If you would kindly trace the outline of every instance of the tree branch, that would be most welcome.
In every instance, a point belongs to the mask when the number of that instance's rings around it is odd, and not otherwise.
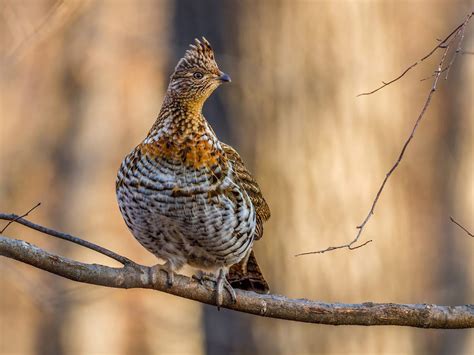
[[[372,94],[400,79],[412,68],[429,57],[438,49],[444,49],[441,59],[436,70],[433,75],[433,83],[421,110],[416,120],[408,137],[405,141],[399,154],[395,162],[386,174],[377,192],[367,215],[360,225],[356,227],[358,230],[354,239],[347,243],[335,246],[331,246],[325,249],[314,251],[300,253],[295,255],[296,256],[315,254],[320,254],[339,249],[347,249],[352,250],[357,249],[366,245],[373,240],[369,240],[359,245],[356,245],[363,232],[366,225],[374,214],[376,206],[388,180],[400,164],[411,141],[432,100],[433,95],[436,91],[441,74],[446,71],[446,80],[450,69],[455,60],[457,55],[461,50],[462,41],[463,41],[466,27],[474,13],[470,12],[466,17],[465,21],[454,29],[445,39],[441,40],[439,44],[420,60],[409,67],[398,77],[388,82],[384,82],[382,86],[372,91],[358,95],[359,96]],[[443,68],[446,59],[449,51],[453,44],[455,44],[458,39],[456,49],[452,55],[451,59],[448,65]]]
[[[41,204],[37,204],[36,206],[31,209],[26,213],[20,216],[13,214],[6,214],[0,213],[0,220],[7,220],[10,222],[0,231],[0,235],[9,227],[11,223],[18,223],[35,230],[48,235],[71,242],[82,246],[107,256],[115,260],[124,265],[131,265],[135,264],[133,261],[125,257],[115,253],[105,248],[95,244],[69,234],[61,232],[36,224],[23,218],[25,216]]]
[[[359,304],[327,303],[302,299],[291,299],[277,295],[262,295],[252,292],[236,290],[237,302],[232,305],[229,295],[225,293],[223,308],[266,317],[329,325],[394,325],[427,328],[457,329],[474,327],[474,305],[450,306],[443,306],[428,304],[409,304],[375,303],[370,302]],[[77,282],[123,289],[138,288],[153,289],[211,305],[215,305],[215,297],[212,286],[202,284],[184,276],[176,275],[173,287],[167,287],[167,277],[165,273],[153,274],[152,268],[133,263],[117,268],[96,264],[86,264],[53,254],[24,241],[0,236],[0,255],[26,263],[35,267]]]

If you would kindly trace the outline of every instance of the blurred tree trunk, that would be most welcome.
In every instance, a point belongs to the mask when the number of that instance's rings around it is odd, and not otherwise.
[[[73,156],[74,147],[77,143],[77,132],[80,131],[83,119],[80,105],[84,89],[74,76],[76,70],[74,61],[68,60],[67,51],[61,44],[59,50],[64,52],[59,54],[63,59],[61,69],[56,72],[59,77],[58,98],[64,106],[63,111],[56,114],[63,115],[62,124],[54,134],[57,138],[51,147],[51,186],[54,186],[54,193],[50,195],[54,202],[48,209],[50,215],[49,219],[51,224],[55,226],[60,230],[70,230],[74,217],[71,213],[70,207],[75,203],[73,199],[76,179],[78,173],[77,164]],[[49,293],[55,295],[61,295],[61,301],[53,308],[53,312],[44,314],[38,325],[37,336],[37,346],[38,354],[49,355],[62,354],[66,353],[63,341],[69,314],[71,300],[65,291],[65,281],[50,274],[44,274],[42,283],[50,288]],[[53,247],[63,255],[68,255],[74,247],[69,243],[55,241]],[[67,32],[63,42],[68,42]]]
[[[440,189],[436,192],[441,210],[441,217],[438,223],[440,234],[438,249],[441,256],[435,268],[437,277],[434,281],[434,287],[438,290],[441,304],[461,304],[472,298],[474,289],[473,282],[474,278],[473,263],[468,263],[469,255],[467,251],[471,248],[472,241],[467,234],[450,221],[450,216],[463,222],[465,226],[472,230],[473,225],[474,207],[472,202],[474,198],[474,176],[473,157],[474,147],[472,141],[474,111],[470,103],[474,93],[472,81],[474,65],[464,56],[452,69],[449,75],[449,80],[441,92],[446,98],[446,104],[441,107],[439,142],[435,143],[433,148],[440,163],[434,165],[432,173]],[[465,344],[470,344],[467,340],[468,330],[459,332],[444,332],[439,336],[432,336],[428,341],[427,345],[428,353],[440,355],[461,354]],[[472,30],[464,41],[464,47],[473,42]],[[474,344],[471,339],[470,346],[472,352]]]
[[[231,45],[238,41],[238,32],[237,25],[239,21],[238,2],[232,1],[220,1],[207,0],[203,1],[182,1],[176,2],[173,22],[175,49],[174,58],[180,58],[194,38],[206,37],[210,42],[215,52],[217,61],[221,70],[230,74],[233,81],[230,86],[226,85],[217,90],[206,103],[204,109],[204,114],[218,135],[219,139],[236,146],[237,140],[229,126],[229,121],[236,119],[234,108],[228,106],[228,99],[232,91],[232,85],[241,80],[233,76],[232,60],[236,56],[231,52],[237,50],[236,46]],[[220,354],[237,352],[244,353],[255,353],[256,347],[251,334],[252,329],[249,327],[248,316],[226,311],[218,312],[215,307],[204,306],[203,319],[203,325],[205,332],[205,348],[207,354]]]

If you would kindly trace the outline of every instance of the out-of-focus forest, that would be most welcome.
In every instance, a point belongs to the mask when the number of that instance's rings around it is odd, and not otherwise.
[[[347,242],[355,236],[355,227],[363,220],[382,179],[395,160],[430,90],[431,82],[419,80],[432,74],[439,60],[435,56],[396,83],[371,96],[355,97],[394,77],[428,51],[462,21],[472,6],[472,1],[141,1],[109,0],[98,1],[4,0],[0,2],[1,65],[0,100],[0,212],[22,213],[41,200],[42,206],[30,214],[33,221],[77,235],[149,266],[157,260],[136,242],[122,220],[115,198],[115,175],[122,158],[144,137],[156,118],[173,67],[195,37],[204,35],[213,45],[220,68],[231,75],[232,83],[218,89],[203,109],[220,139],[236,147],[259,182],[273,213],[262,240],[255,244],[256,253],[273,293],[332,302],[380,302],[458,304],[473,303],[474,241],[448,220],[450,215],[472,228],[474,215],[473,92],[474,62],[469,54],[458,57],[447,81],[443,80],[402,163],[392,177],[362,238],[375,240],[361,249],[298,257],[294,254]],[[0,261],[0,354],[338,354],[471,354],[474,350],[474,332],[466,330],[449,331],[386,327],[333,327],[262,318],[223,310],[153,291],[108,289],[71,282],[4,257]],[[77,260],[115,265],[114,261],[75,245],[12,225],[7,234]],[[474,50],[472,22],[463,43],[467,50]]]

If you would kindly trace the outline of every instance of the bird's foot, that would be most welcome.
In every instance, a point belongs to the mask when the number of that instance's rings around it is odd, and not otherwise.
[[[172,265],[168,262],[167,261],[164,265],[158,264],[151,267],[152,271],[152,280],[153,284],[156,284],[156,281],[160,272],[161,271],[166,273],[167,277],[167,285],[168,287],[172,287],[174,283],[174,276],[175,274]]]
[[[230,283],[228,282],[226,277],[226,273],[224,269],[219,269],[217,278],[215,275],[201,271],[197,271],[199,272],[191,277],[200,283],[200,284],[205,285],[206,282],[211,282],[215,284],[214,288],[216,292],[216,304],[219,311],[223,303],[224,293],[224,288],[228,292],[231,298],[232,303],[236,303],[236,295],[234,290]]]

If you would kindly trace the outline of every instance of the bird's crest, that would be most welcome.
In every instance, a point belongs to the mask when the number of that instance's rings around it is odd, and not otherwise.
[[[182,70],[187,70],[198,67],[207,70],[217,69],[217,65],[215,61],[213,50],[208,40],[204,37],[200,40],[195,38],[195,44],[191,44],[189,49],[185,51],[185,56],[181,58],[176,67],[175,72]]]
[[[214,60],[214,55],[213,50],[210,44],[206,38],[202,36],[202,41],[196,38],[195,40],[195,44],[191,44],[189,49],[186,51],[185,58],[189,59],[198,58],[200,57],[204,59]]]

